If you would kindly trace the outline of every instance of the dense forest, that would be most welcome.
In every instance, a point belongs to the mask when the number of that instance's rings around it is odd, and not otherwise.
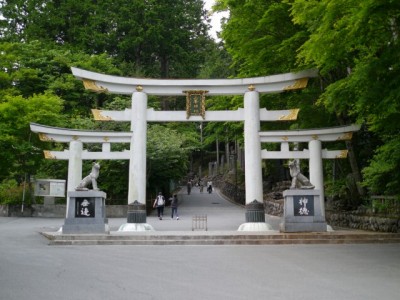
[[[44,160],[43,149],[64,149],[65,145],[41,141],[29,129],[30,122],[53,126],[80,129],[129,131],[129,123],[94,122],[89,109],[96,108],[122,110],[130,106],[130,97],[94,93],[84,90],[82,83],[73,77],[70,70],[71,66],[114,75],[153,78],[235,78],[264,76],[313,68],[319,69],[319,77],[311,80],[305,90],[261,97],[261,106],[270,109],[301,108],[297,121],[282,123],[262,123],[262,130],[317,128],[353,124],[361,124],[361,129],[346,146],[350,154],[348,159],[325,164],[325,183],[329,194],[348,199],[348,208],[357,206],[371,194],[400,196],[400,83],[399,37],[400,23],[400,1],[393,0],[217,0],[213,10],[228,11],[229,17],[224,19],[218,42],[209,37],[209,12],[204,9],[202,0],[120,0],[116,6],[115,1],[69,0],[1,0],[0,5],[0,149],[0,203],[20,202],[23,183],[36,178],[67,179],[67,162]],[[148,131],[148,188],[162,187],[171,180],[178,180],[189,172],[193,153],[214,151],[216,142],[236,141],[243,146],[243,125],[239,123],[176,124],[149,124]],[[126,199],[127,185],[128,161],[103,161],[99,185],[113,199]],[[208,110],[233,109],[244,106],[242,97],[209,97],[206,104]],[[185,100],[181,97],[151,97],[148,105],[156,109],[185,110]],[[263,174],[270,177],[273,167],[266,162]],[[262,144],[267,149],[275,146]]]

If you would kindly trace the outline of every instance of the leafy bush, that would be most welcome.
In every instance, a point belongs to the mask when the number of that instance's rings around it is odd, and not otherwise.
[[[344,178],[336,180],[327,180],[325,183],[325,195],[331,199],[336,204],[334,204],[336,208],[348,210],[349,209],[356,209],[361,203],[362,199],[358,195],[357,190],[356,183],[352,175],[349,174]]]
[[[19,204],[22,202],[23,194],[23,188],[24,190],[23,184],[19,185],[16,180],[12,179],[5,179],[0,185],[0,204]],[[28,190],[29,189],[26,189],[25,199],[27,199],[30,203],[30,194]]]
[[[398,136],[377,149],[371,161],[369,166],[363,169],[364,180],[363,185],[369,188],[373,194],[377,194],[396,195],[400,194],[400,186],[399,188],[400,176],[399,168],[400,160],[400,139]]]

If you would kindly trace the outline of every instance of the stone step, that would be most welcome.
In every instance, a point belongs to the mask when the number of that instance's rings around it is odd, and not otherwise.
[[[99,235],[92,234],[69,235],[65,235],[50,233],[42,233],[49,241],[49,245],[267,245],[298,244],[349,244],[372,243],[400,243],[400,234],[372,233],[354,233],[350,232],[346,233],[298,233],[258,234],[239,234],[235,232],[227,234],[215,234],[209,233],[205,234],[197,233],[189,234],[185,232],[173,234],[166,233],[162,234],[155,233],[149,234],[121,234]]]
[[[295,245],[304,244],[355,244],[400,243],[400,239],[392,240],[376,240],[372,239],[368,240],[359,240],[361,239],[352,240],[348,239],[344,240],[311,239],[305,240],[266,240],[228,240],[223,240],[153,240],[122,240],[118,241],[106,240],[74,240],[52,241],[48,245],[193,245],[191,246],[198,245],[282,245],[297,244]]]

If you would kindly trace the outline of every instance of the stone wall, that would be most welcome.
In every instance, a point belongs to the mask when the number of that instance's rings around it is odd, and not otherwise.
[[[272,201],[264,201],[265,212],[266,214],[276,216],[281,217],[283,216],[284,204],[283,198],[282,200]]]
[[[0,217],[31,217],[32,215],[32,207],[30,206],[24,206],[22,212],[22,206],[20,205],[0,205]],[[65,214],[65,208],[64,210],[64,216]]]
[[[361,230],[381,232],[400,233],[400,216],[394,217],[385,217],[374,215],[362,214],[358,211],[344,212],[338,212],[326,211],[326,220],[328,224],[334,227],[338,227]],[[281,200],[264,200],[265,209],[265,213],[271,215],[282,217],[283,215],[283,199]]]
[[[240,187],[230,183],[231,182],[222,181],[220,177],[219,179],[217,177],[213,179],[213,185],[219,189],[221,193],[232,201],[233,201],[241,205],[245,205],[245,190],[241,189]],[[236,198],[235,196],[236,193]]]
[[[400,233],[400,217],[387,217],[368,215],[361,215],[358,211],[346,212],[338,212],[326,211],[326,215],[327,223],[332,226],[355,229],[380,232]]]
[[[282,181],[282,182],[275,183],[277,184],[271,189],[270,193],[264,194],[264,200],[265,212],[270,215],[282,217],[283,215],[284,210],[284,206],[283,191],[290,188],[291,182],[289,181]]]

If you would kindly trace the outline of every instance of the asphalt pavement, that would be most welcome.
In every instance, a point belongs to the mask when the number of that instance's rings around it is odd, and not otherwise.
[[[153,226],[156,231],[192,231],[192,221],[194,216],[207,216],[207,231],[237,231],[240,225],[245,223],[245,207],[238,205],[231,202],[215,189],[210,195],[204,187],[204,192],[201,193],[199,187],[192,187],[190,195],[188,194],[186,188],[182,188],[178,194],[178,208],[179,220],[171,219],[171,208],[167,206],[164,210],[164,215],[162,220],[158,220],[157,211],[155,208],[147,218],[147,223]],[[272,216],[267,216],[267,221],[275,230],[279,230],[280,218]]]
[[[0,300],[47,299],[67,300],[114,299],[219,299],[358,299],[362,300],[399,299],[400,291],[400,244],[259,245],[255,246],[220,245],[206,246],[133,246],[120,245],[106,246],[49,246],[47,241],[39,232],[57,230],[63,223],[64,219],[24,218],[9,218],[1,217],[0,222]],[[235,230],[244,220],[244,208],[233,204],[215,194],[198,194],[194,188],[192,195],[180,194],[179,220],[170,220],[168,207],[163,219],[159,221],[154,211],[146,220],[157,230],[191,230],[192,215],[206,213],[209,220],[209,230]],[[111,230],[115,230],[126,221],[122,219],[109,219]]]

